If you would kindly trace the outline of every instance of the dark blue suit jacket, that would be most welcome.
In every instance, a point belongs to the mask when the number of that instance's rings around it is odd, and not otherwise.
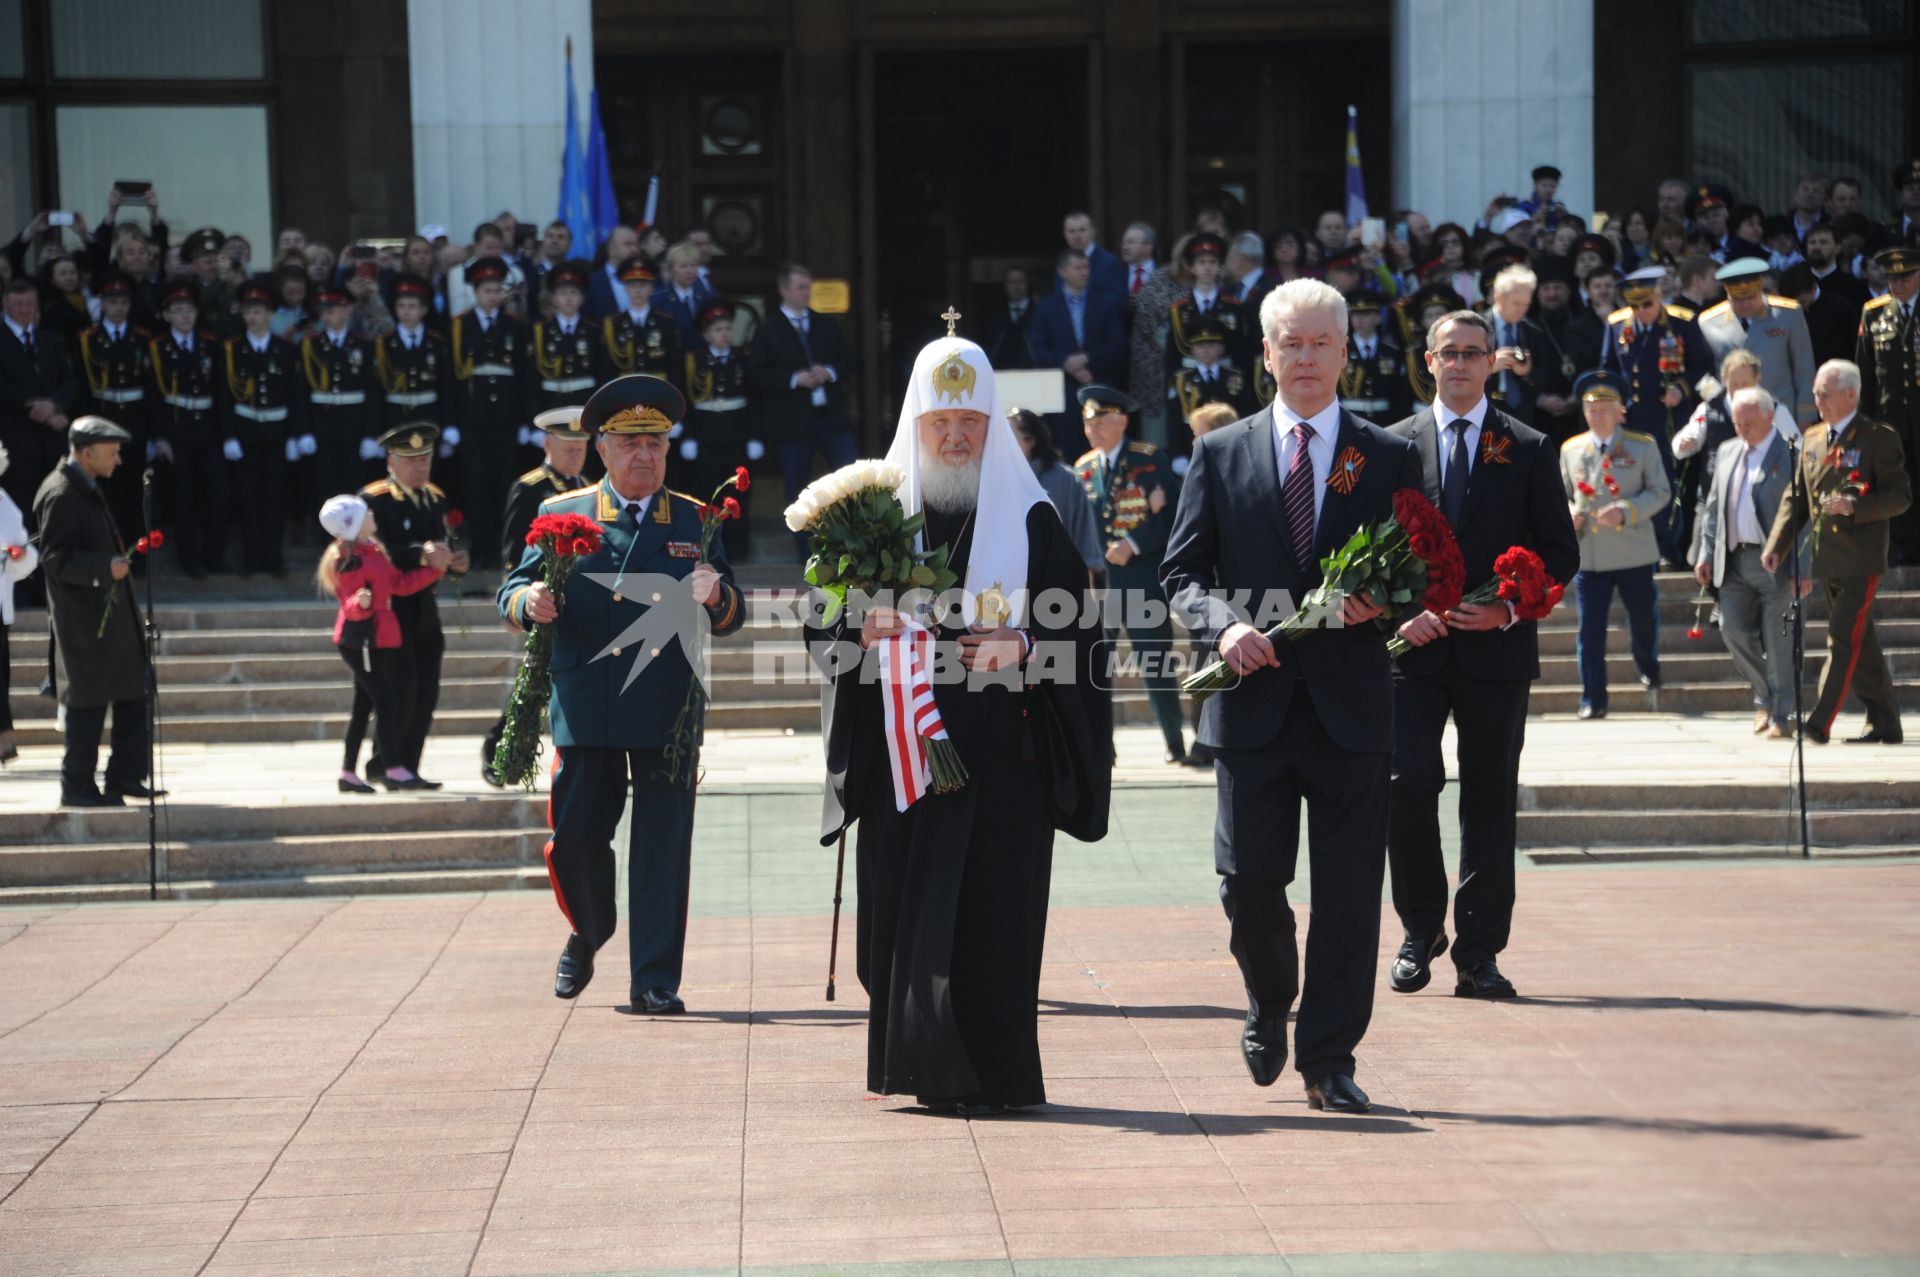
[[[1228,625],[1247,619],[1266,629],[1282,620],[1323,580],[1318,560],[1342,546],[1359,527],[1393,517],[1393,492],[1422,486],[1420,459],[1414,444],[1342,410],[1333,455],[1336,461],[1351,447],[1363,457],[1359,480],[1347,494],[1328,487],[1318,519],[1310,567],[1301,569],[1284,519],[1272,406],[1196,440],[1163,562],[1161,580],[1175,612],[1211,653]],[[1305,688],[1326,734],[1341,748],[1362,753],[1390,753],[1393,742],[1393,697],[1386,625],[1376,624],[1314,631],[1299,641],[1275,642],[1280,668],[1263,669],[1204,701],[1197,736],[1201,743],[1221,749],[1257,749],[1271,744],[1282,730],[1295,689]],[[1282,611],[1272,607],[1282,590],[1291,600]]]
[[[716,295],[711,287],[697,279],[692,291],[692,307],[683,304],[671,283],[663,282],[656,287],[651,304],[675,320],[681,330],[682,349],[693,350],[699,343],[696,323],[698,310]]]
[[[618,284],[610,278],[604,266],[596,266],[590,276],[583,312],[588,319],[598,321],[627,307],[627,297],[624,285]],[[653,306],[659,304],[657,287]]]
[[[1037,368],[1059,368],[1070,354],[1081,350],[1087,355],[1094,381],[1113,386],[1123,386],[1127,372],[1127,348],[1124,316],[1125,292],[1106,292],[1090,286],[1086,295],[1084,343],[1077,340],[1063,291],[1057,290],[1040,299],[1035,307],[1027,338]]]

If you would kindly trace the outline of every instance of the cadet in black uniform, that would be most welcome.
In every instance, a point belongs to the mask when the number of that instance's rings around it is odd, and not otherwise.
[[[1338,395],[1343,409],[1379,424],[1394,423],[1412,414],[1413,395],[1407,372],[1405,350],[1383,327],[1384,298],[1375,290],[1361,287],[1346,295],[1350,331],[1347,364],[1339,376]]]
[[[354,490],[364,471],[360,461],[379,456],[374,442],[380,417],[379,388],[373,345],[350,332],[351,298],[338,287],[321,287],[315,296],[323,327],[301,339],[300,356],[306,387],[306,428],[316,441],[316,453],[301,480],[311,487],[292,508],[302,513],[303,531],[311,511],[327,497]]]
[[[182,568],[193,579],[224,570],[230,492],[222,447],[223,436],[215,400],[221,381],[217,363],[224,356],[215,337],[198,329],[197,289],[189,279],[170,285],[162,295],[162,311],[169,329],[149,343],[149,358],[156,401],[149,420],[162,455],[169,459],[175,548]]]
[[[513,481],[521,438],[531,432],[533,375],[528,327],[501,310],[507,266],[500,258],[488,256],[468,265],[465,278],[474,291],[475,308],[456,317],[452,327],[452,353],[457,392],[454,405],[446,414],[451,428],[457,423],[455,451],[464,497],[474,511],[473,545],[479,567],[497,569],[500,543],[499,497]]]
[[[1170,382],[1174,373],[1193,362],[1191,330],[1203,316],[1210,316],[1227,332],[1227,357],[1243,369],[1249,367],[1258,344],[1257,320],[1249,319],[1242,306],[1228,298],[1219,287],[1219,268],[1225,252],[1224,242],[1216,235],[1202,233],[1191,238],[1182,258],[1195,278],[1192,288],[1172,305],[1165,354],[1165,366]]]
[[[749,395],[748,360],[733,347],[734,304],[728,301],[711,301],[697,313],[696,325],[702,341],[686,355],[687,414],[678,446],[681,458],[694,464],[688,486],[703,501],[736,467],[750,466],[765,456],[764,444],[756,438]],[[735,564],[745,561],[750,549],[750,492],[735,493],[742,509],[742,518],[721,525],[727,559]]]
[[[657,377],[678,386],[685,373],[677,321],[651,304],[656,277],[643,259],[635,256],[621,265],[618,272],[627,295],[625,307],[604,319],[604,349],[607,362],[602,371],[604,378],[635,373]]]
[[[469,570],[469,553],[450,548],[445,521],[447,504],[444,492],[429,480],[439,432],[430,422],[402,425],[384,434],[380,441],[388,456],[388,477],[368,485],[359,492],[374,517],[377,533],[391,563],[406,572],[427,563],[457,575]],[[442,787],[420,775],[420,758],[438,700],[445,642],[435,599],[437,584],[414,594],[392,598],[392,607],[401,627],[401,659],[392,671],[396,706],[402,721],[398,732],[403,758],[370,757],[365,773],[369,782],[382,782],[388,762],[407,768],[428,790]],[[371,708],[371,701],[357,689],[346,744],[346,766],[351,771]]]
[[[377,423],[366,430],[360,447],[362,482],[376,480],[385,469],[385,459],[377,442],[378,436],[400,425],[424,421],[440,427],[442,446],[458,446],[460,432],[445,415],[453,403],[452,359],[446,339],[426,324],[434,304],[434,285],[417,274],[403,273],[394,281],[392,306],[397,328],[375,342],[376,373],[381,392]],[[359,483],[345,483],[328,491],[353,491]]]
[[[581,406],[551,408],[537,415],[533,426],[542,439],[543,462],[518,477],[507,493],[501,551],[503,561],[516,565],[527,549],[526,536],[544,500],[588,486],[583,471],[592,435],[581,427]],[[503,783],[491,766],[505,723],[505,709],[483,738],[481,776],[487,784],[500,788]]]
[[[1225,403],[1234,408],[1238,417],[1248,416],[1256,410],[1253,379],[1227,356],[1231,336],[1217,307],[1193,319],[1185,331],[1191,356],[1190,365],[1173,372],[1167,393],[1175,411],[1167,419],[1168,441],[1166,447],[1174,473],[1184,475],[1194,435],[1190,425],[1194,412],[1207,403]]]
[[[285,576],[283,525],[290,500],[288,466],[297,458],[304,427],[303,383],[296,380],[299,356],[292,344],[273,334],[270,326],[277,299],[269,285],[251,280],[237,292],[244,331],[224,342],[224,372],[227,391],[222,404],[225,427],[224,451],[234,468],[243,535],[240,558],[242,576],[258,571]]]
[[[142,481],[151,431],[148,423],[151,383],[150,329],[130,321],[135,298],[132,279],[111,267],[94,278],[94,288],[101,301],[101,320],[79,335],[78,353],[86,384],[84,413],[108,417],[131,435],[123,464],[101,484],[121,535],[134,539],[147,530]],[[144,558],[134,558],[135,572],[145,571]]]
[[[569,260],[552,268],[542,280],[553,314],[532,325],[534,367],[539,381],[532,399],[536,414],[553,408],[582,406],[599,383],[599,374],[604,365],[601,331],[581,316],[590,269],[589,263]],[[524,445],[519,459],[529,465],[541,465],[543,442],[536,429]],[[510,566],[518,561],[517,552],[506,561]]]

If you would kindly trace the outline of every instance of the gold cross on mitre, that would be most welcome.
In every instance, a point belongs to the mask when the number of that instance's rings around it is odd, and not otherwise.
[[[962,315],[951,304],[939,317],[947,323],[947,336],[952,337],[956,336],[955,327]]]

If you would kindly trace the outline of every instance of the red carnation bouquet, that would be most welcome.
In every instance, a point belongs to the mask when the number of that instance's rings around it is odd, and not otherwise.
[[[1443,607],[1435,605],[1433,592],[1429,591],[1425,605],[1427,610],[1440,614],[1462,604],[1484,604],[1499,600],[1511,603],[1518,620],[1540,620],[1550,614],[1564,597],[1564,586],[1550,578],[1538,553],[1524,546],[1513,546],[1494,561],[1495,577],[1463,596],[1456,590],[1451,601]],[[1395,635],[1387,644],[1389,655],[1396,660],[1413,650],[1413,646]],[[1456,561],[1459,553],[1450,529],[1442,525]]]
[[[556,623],[529,623],[523,658],[505,714],[504,728],[493,759],[493,767],[504,784],[518,784],[530,790],[537,775],[543,735],[543,719],[550,696],[549,666],[556,635]],[[578,514],[548,514],[537,517],[531,525],[525,542],[540,551],[542,582],[558,608],[562,604],[566,579],[580,560],[600,550],[602,530],[594,520]]]
[[[670,783],[685,781],[690,783],[696,774],[704,703],[704,695],[699,678],[691,678],[689,682],[687,695],[670,731],[662,752],[666,768],[665,776]],[[700,506],[701,531],[698,562],[706,563],[713,542],[723,522],[743,518],[743,509],[737,497],[729,493],[729,488],[744,493],[751,487],[751,476],[746,467],[740,466],[716,487],[707,503]]]
[[[96,638],[103,638],[119,592],[119,582],[109,581],[102,613],[96,634]],[[137,541],[129,554],[129,559],[134,555],[145,555],[162,547],[165,543],[164,533],[157,528]],[[9,547],[9,554],[14,558],[20,557]]]

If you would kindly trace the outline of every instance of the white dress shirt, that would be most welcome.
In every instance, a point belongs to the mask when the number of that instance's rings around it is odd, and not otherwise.
[[[1747,446],[1736,473],[1729,475],[1727,500],[1731,503],[1731,534],[1726,548],[1729,553],[1743,545],[1762,546],[1767,538],[1767,532],[1760,527],[1752,493],[1765,476],[1764,458],[1773,440],[1769,437],[1760,444]]]
[[[1340,410],[1337,398],[1313,416],[1304,420],[1312,433],[1308,446],[1308,458],[1314,477],[1313,493],[1316,528],[1325,498],[1327,481],[1334,459],[1334,446],[1338,431]],[[1282,491],[1292,465],[1295,448],[1294,427],[1302,421],[1280,399],[1272,404],[1278,469]]]

